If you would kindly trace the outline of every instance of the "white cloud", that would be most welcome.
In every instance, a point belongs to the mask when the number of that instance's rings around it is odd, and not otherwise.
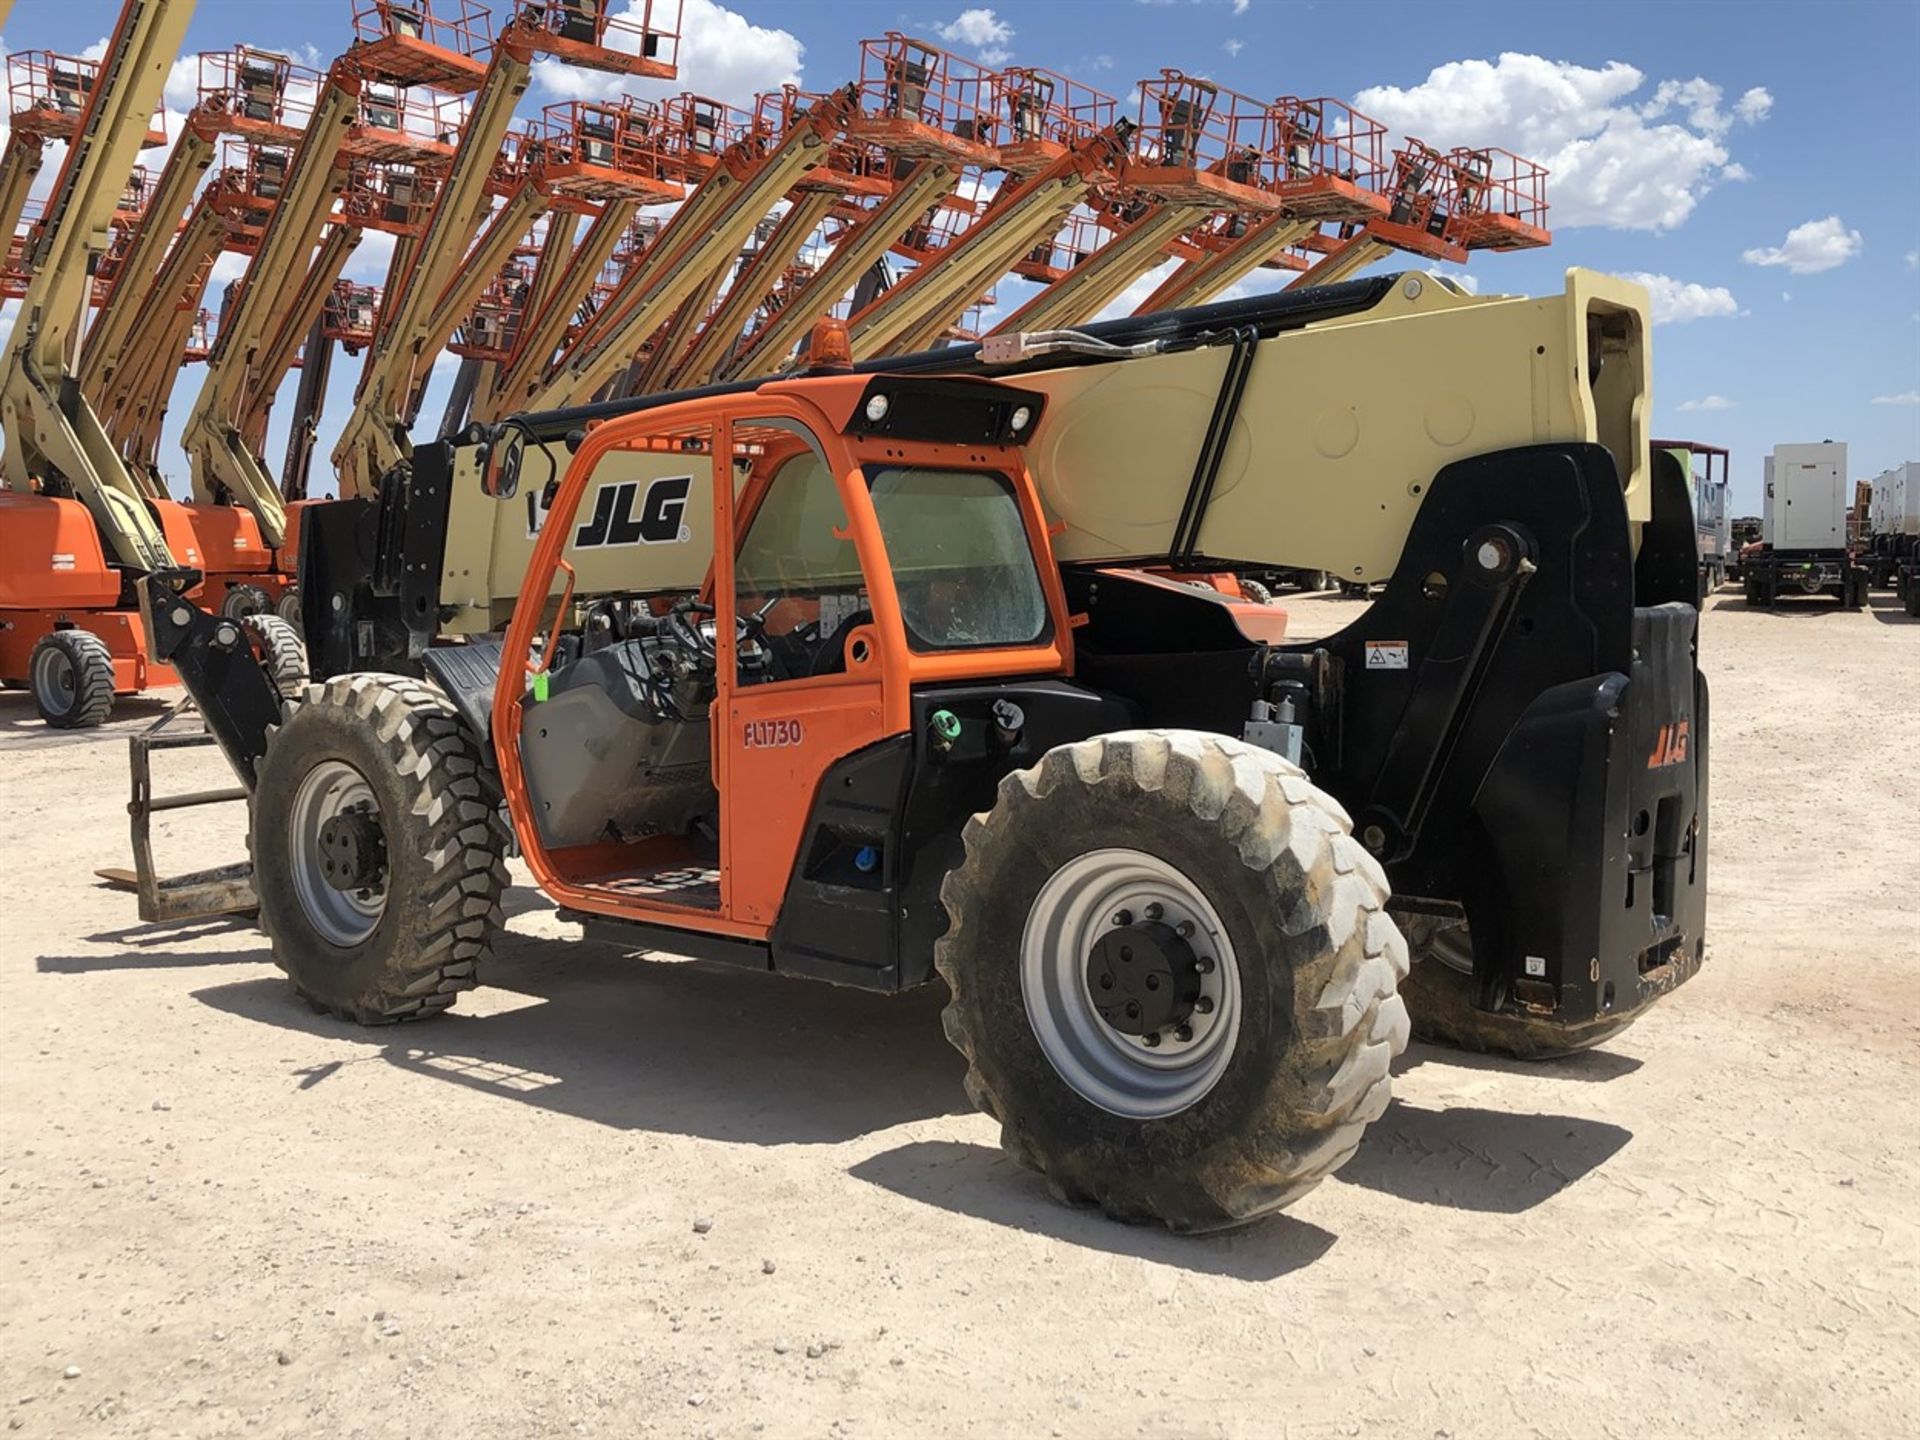
[[[1640,109],[1643,118],[1656,118],[1675,108],[1685,110],[1688,125],[1695,129],[1718,137],[1731,130],[1736,119],[1752,125],[1766,118],[1772,106],[1772,96],[1762,87],[1753,87],[1743,94],[1730,112],[1721,110],[1722,88],[1698,76],[1686,81],[1663,81],[1656,89],[1653,101]]]
[[[1920,390],[1910,390],[1896,394],[1874,397],[1872,403],[1878,405],[1911,406],[1920,406]]]
[[[1250,0],[1233,0],[1233,14],[1238,15],[1246,13],[1249,7]]]
[[[1238,39],[1229,39],[1222,47],[1230,58],[1236,58],[1244,48],[1244,42]]]
[[[217,299],[226,284],[241,278],[247,273],[251,257],[243,253],[223,250],[216,258],[208,274],[207,293]]]
[[[171,110],[183,112],[192,108],[198,101],[199,59],[196,55],[182,55],[175,60],[169,70],[163,93],[165,105]]]
[[[1737,118],[1748,123],[1756,123],[1766,118],[1770,112],[1774,97],[1763,87],[1752,87],[1741,95],[1733,110]]]
[[[1120,318],[1130,315],[1172,274],[1180,262],[1171,258],[1136,279],[1113,301],[1095,316],[1094,321]]]
[[[362,283],[385,283],[395,244],[395,236],[383,231],[367,229],[343,266],[342,277]]]
[[[1738,402],[1717,394],[1710,394],[1700,399],[1684,401],[1676,408],[1681,412],[1725,411],[1738,407]]]
[[[756,25],[712,0],[685,0],[681,21],[676,80],[655,81],[593,71],[548,58],[535,62],[534,76],[544,91],[561,98],[605,98],[624,93],[657,99],[689,91],[740,106],[750,106],[756,93],[800,83],[805,46],[787,30]],[[638,24],[645,12],[644,0],[629,0],[626,8],[615,15]]]
[[[1766,111],[1750,90],[1730,115],[1719,107],[1723,91],[1705,79],[1661,82],[1651,100],[1637,106],[1629,102],[1647,81],[1641,70],[1615,60],[1598,69],[1509,51],[1495,61],[1467,60],[1440,65],[1413,87],[1376,86],[1361,90],[1354,104],[1401,135],[1412,133],[1439,145],[1500,146],[1542,163],[1549,169],[1550,218],[1555,227],[1598,226],[1617,229],[1668,230],[1683,224],[1702,196],[1723,178],[1744,178],[1744,169],[1728,174],[1732,159],[1724,142],[1736,119],[1754,124]]]
[[[1013,27],[1001,20],[992,8],[975,8],[962,11],[952,22],[936,27],[939,37],[951,43],[975,48],[981,62],[990,66],[1002,64],[1013,56],[1009,43],[1015,35]]]
[[[1649,293],[1655,323],[1684,323],[1698,319],[1731,316],[1739,313],[1738,303],[1727,288],[1683,281],[1662,274],[1632,271],[1624,277],[1646,288]]]
[[[1903,258],[1906,268],[1920,270],[1920,249],[1915,249],[1907,252]]]
[[[1752,248],[1744,251],[1742,257],[1747,263],[1759,266],[1785,266],[1794,274],[1819,273],[1839,266],[1859,253],[1863,243],[1860,231],[1849,229],[1836,214],[1791,228],[1781,246]]]
[[[1451,282],[1469,294],[1479,294],[1480,285],[1478,278],[1466,271],[1452,270],[1444,267],[1431,265],[1422,267],[1435,276]]]

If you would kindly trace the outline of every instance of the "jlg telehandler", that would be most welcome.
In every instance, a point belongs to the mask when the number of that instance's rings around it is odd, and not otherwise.
[[[365,1023],[431,1016],[477,982],[500,923],[510,838],[545,891],[592,938],[891,992],[943,977],[947,1030],[1008,1151],[1065,1196],[1187,1230],[1231,1226],[1286,1204],[1340,1166],[1387,1102],[1390,1063],[1414,1027],[1471,1045],[1537,1055],[1582,1048],[1626,1025],[1701,963],[1705,888],[1707,695],[1695,663],[1695,563],[1685,475],[1649,446],[1646,297],[1634,287],[1576,270],[1561,297],[1466,297],[1421,276],[1398,276],[852,368],[829,326],[814,335],[807,374],[518,417],[417,451],[379,498],[321,506],[303,538],[302,589],[320,684],[285,698],[167,573],[149,581],[156,631],[251,793],[252,878],[275,958],[314,1005]],[[1324,641],[1272,646],[1244,636],[1224,599],[1142,570],[1225,571],[1306,563],[1386,586],[1361,619]],[[510,573],[459,542],[482,505],[521,541]],[[458,596],[498,596],[505,627],[449,640]]]

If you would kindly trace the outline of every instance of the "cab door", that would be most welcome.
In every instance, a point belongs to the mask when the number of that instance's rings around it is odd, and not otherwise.
[[[730,919],[770,927],[779,911],[821,779],[835,760],[886,737],[886,686],[868,582],[843,496],[847,477],[833,461],[837,451],[799,420],[739,418],[732,434],[785,437],[786,454],[765,466],[738,498],[715,497],[748,513],[722,516],[716,533],[737,536],[731,555],[717,556],[714,591],[719,657],[712,758],[720,783],[726,906]]]

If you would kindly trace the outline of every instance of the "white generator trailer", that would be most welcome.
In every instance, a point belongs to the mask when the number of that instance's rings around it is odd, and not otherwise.
[[[1761,547],[1743,557],[1742,576],[1748,605],[1771,608],[1782,596],[1827,594],[1849,609],[1862,609],[1866,599],[1868,574],[1848,546],[1847,446],[1843,441],[1777,445],[1765,461]]]
[[[1897,589],[1903,600],[1908,598],[1912,586],[1902,583],[1903,570],[1910,576],[1920,564],[1920,462],[1909,461],[1885,470],[1871,480],[1867,530],[1861,558],[1869,572],[1872,586]]]

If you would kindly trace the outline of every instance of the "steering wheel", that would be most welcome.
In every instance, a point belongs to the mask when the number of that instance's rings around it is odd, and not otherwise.
[[[709,661],[716,659],[716,647],[712,638],[703,633],[701,626],[690,617],[715,614],[712,606],[690,597],[675,602],[663,618],[665,627],[677,646],[697,659]]]
[[[872,611],[863,609],[852,613],[843,619],[814,654],[807,671],[810,677],[831,673],[836,669],[843,668],[844,654],[847,638],[854,629],[873,620]]]

